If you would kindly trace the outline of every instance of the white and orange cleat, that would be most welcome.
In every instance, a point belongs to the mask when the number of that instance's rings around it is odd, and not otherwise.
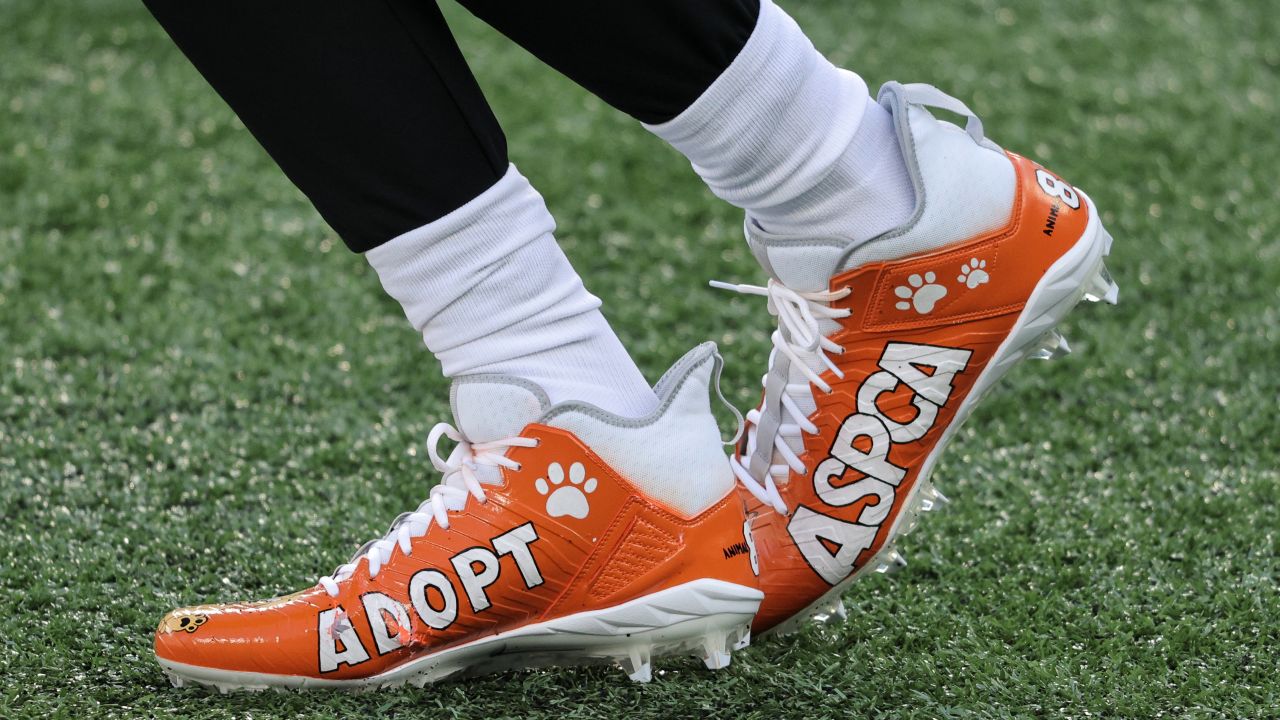
[[[501,376],[471,376],[454,382],[451,401],[460,429],[437,425],[428,441],[431,459],[445,477],[416,511],[399,516],[388,533],[310,589],[268,602],[200,606],[177,610],[162,619],[155,638],[156,659],[176,684],[192,683],[220,689],[417,686],[452,676],[521,667],[616,661],[636,681],[650,680],[652,657],[682,653],[696,655],[712,670],[728,666],[731,652],[749,643],[749,624],[763,596],[753,570],[743,509],[709,404],[709,388],[718,378],[721,360],[709,342],[684,356],[655,387],[661,406],[647,419],[625,419],[577,402],[551,406],[542,391],[528,382]],[[459,442],[446,460],[435,452],[442,435]]]
[[[887,83],[878,99],[892,114],[900,145],[918,197],[914,215],[904,226],[861,245],[837,238],[776,236],[747,221],[747,237],[753,253],[772,277],[766,287],[715,285],[766,297],[778,323],[761,405],[748,414],[748,431],[732,461],[749,508],[765,598],[752,630],[789,630],[807,618],[843,615],[840,593],[863,572],[890,570],[905,563],[894,549],[895,539],[915,526],[917,514],[945,500],[930,483],[930,472],[956,430],[996,381],[1022,359],[1055,357],[1069,350],[1054,328],[1081,299],[1116,301],[1118,291],[1102,263],[1112,244],[1089,197],[1031,160],[1006,152],[984,137],[981,123],[964,104],[927,85]],[[925,107],[940,108],[967,117],[965,129],[936,119]]]

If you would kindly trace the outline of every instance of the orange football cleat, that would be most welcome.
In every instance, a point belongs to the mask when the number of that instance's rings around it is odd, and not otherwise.
[[[984,137],[981,122],[961,103],[930,86],[887,83],[879,100],[890,111],[917,193],[917,210],[906,226],[860,245],[836,238],[782,237],[766,232],[747,219],[747,236],[753,252],[772,276],[767,287],[715,285],[766,297],[778,323],[761,405],[748,414],[748,431],[732,461],[751,515],[765,598],[752,630],[788,630],[804,619],[844,614],[840,594],[860,573],[905,565],[893,542],[914,527],[918,514],[945,500],[930,483],[930,472],[956,430],[996,381],[1023,358],[1052,358],[1069,350],[1054,328],[1082,298],[1115,303],[1118,291],[1102,264],[1112,242],[1086,195],[1034,162],[1004,151]],[[926,105],[967,116],[966,129],[935,119]]]
[[[695,653],[711,670],[728,666],[731,651],[749,644],[749,623],[763,596],[756,584],[743,510],[709,405],[709,385],[718,378],[721,361],[710,342],[687,354],[655,387],[661,406],[649,418],[627,420],[577,402],[551,406],[542,390],[522,380],[497,376],[470,376],[454,382],[451,401],[461,429],[439,424],[428,439],[431,460],[445,477],[416,511],[400,516],[384,537],[361,548],[353,560],[311,588],[272,601],[189,607],[166,615],[157,631],[154,648],[159,662],[177,685],[192,682],[221,689],[418,686],[454,675],[518,667],[615,661],[635,680],[649,681],[653,655]],[[435,452],[442,435],[459,442],[447,460]]]

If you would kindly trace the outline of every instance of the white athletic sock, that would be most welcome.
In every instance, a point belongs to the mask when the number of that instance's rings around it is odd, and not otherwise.
[[[685,155],[716,196],[746,210],[751,219],[774,234],[836,237],[862,242],[905,223],[914,210],[914,191],[887,111],[869,97],[866,84],[857,74],[835,67],[818,52],[792,18],[768,0],[763,0],[756,28],[736,59],[689,108],[667,123],[645,126]]]
[[[512,165],[502,179],[475,199],[442,218],[404,234],[366,253],[386,292],[400,302],[411,324],[420,332],[448,378],[495,372],[530,380],[545,390],[552,402],[582,400],[617,414],[638,418],[657,407],[656,396],[600,312],[600,300],[588,292],[553,237],[555,224],[540,195]]]

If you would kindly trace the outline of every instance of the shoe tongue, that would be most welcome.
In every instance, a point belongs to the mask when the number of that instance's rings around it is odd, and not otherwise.
[[[540,419],[551,406],[546,393],[533,383],[515,377],[495,375],[460,376],[453,383],[451,390],[451,409],[457,428],[469,442],[488,442],[518,435],[525,426]]]

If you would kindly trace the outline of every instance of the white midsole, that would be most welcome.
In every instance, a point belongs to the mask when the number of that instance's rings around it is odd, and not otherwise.
[[[919,473],[903,503],[904,508],[910,508],[915,497],[924,487],[938,458],[942,455],[952,437],[990,388],[1022,358],[1021,350],[1058,324],[1077,303],[1082,288],[1098,269],[1109,250],[1109,241],[1094,203],[1083,191],[1079,191],[1088,205],[1090,217],[1080,239],[1049,268],[1033,290],[1013,327],[980,375],[936,445],[926,458]],[[836,601],[853,582],[880,563],[873,557],[854,573],[766,634],[785,633],[793,629],[796,621],[810,618],[817,609]],[[900,512],[894,521],[878,554],[890,549],[908,513]]]
[[[711,632],[726,631],[751,621],[764,596],[760,590],[720,580],[704,578],[647,595],[610,608],[588,611],[527,625],[413,659],[372,677],[344,680],[226,670],[186,664],[157,657],[164,670],[197,683],[248,688],[284,687],[299,688],[354,688],[397,684],[412,679],[431,681],[444,678],[501,655],[523,653],[570,656],[570,661],[580,661],[582,657],[624,657],[636,646],[674,646],[701,638]]]

